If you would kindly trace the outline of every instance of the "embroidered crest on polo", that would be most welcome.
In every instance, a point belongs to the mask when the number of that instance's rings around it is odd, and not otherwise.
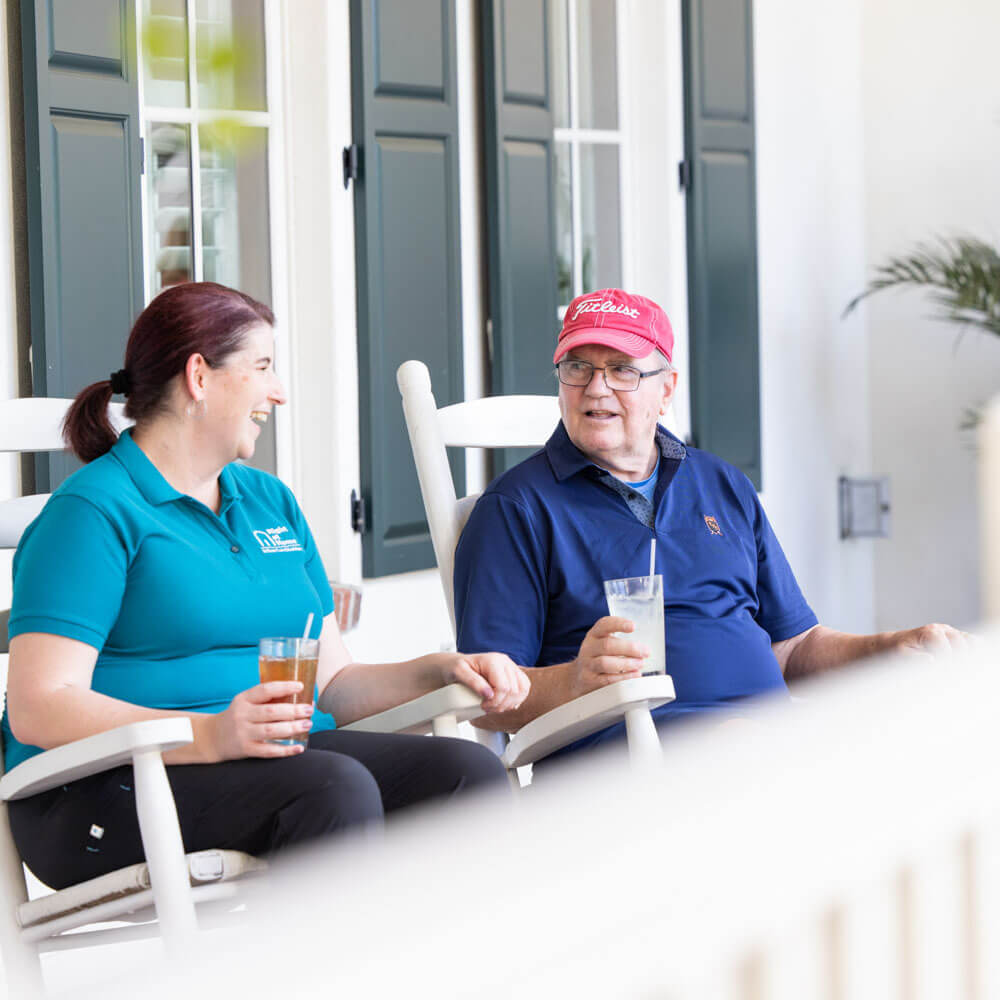
[[[704,521],[709,530],[712,535],[722,535],[722,530],[716,518],[710,515],[704,515]]]
[[[630,307],[624,303],[618,304],[606,299],[595,298],[579,301],[572,315],[571,320],[576,320],[581,314],[590,313],[611,313],[625,315],[635,319],[640,318],[638,309]]]
[[[274,528],[253,530],[253,533],[263,553],[293,552],[302,551],[302,544],[292,535],[285,536],[291,530],[286,526],[279,526]]]

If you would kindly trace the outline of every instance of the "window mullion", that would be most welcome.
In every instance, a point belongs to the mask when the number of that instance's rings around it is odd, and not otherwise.
[[[631,14],[629,0],[616,0],[616,59],[618,95],[619,191],[619,230],[622,287],[631,287],[636,272],[632,237],[633,227],[633,183],[631,147],[628,140],[631,123],[630,105],[631,91],[629,75],[627,71],[626,42]]]
[[[144,116],[150,120],[182,124],[188,124],[198,119],[203,123],[219,120],[255,127],[272,127],[272,117],[269,112],[230,110],[199,109],[196,114],[191,108],[183,108],[156,106],[144,106]]]
[[[153,156],[148,128],[149,119],[146,112],[144,101],[146,60],[147,56],[142,40],[145,36],[144,14],[142,0],[135,0],[136,26],[136,36],[140,40],[137,46],[138,63],[136,73],[139,107],[139,126],[143,158],[142,169],[143,176],[140,186],[140,196],[142,229],[143,273],[143,303],[148,304],[152,296],[152,243],[155,226],[150,225],[151,214],[149,185],[151,181]]]
[[[597,129],[563,128],[557,128],[553,130],[553,137],[558,141],[568,141],[572,139],[593,144],[601,144],[610,145],[623,143],[623,133],[619,130]]]
[[[577,0],[569,0],[568,5],[567,33],[568,37],[567,52],[569,70],[570,164],[571,215],[573,255],[573,297],[581,294],[583,287],[582,243],[582,222],[579,143],[576,138],[578,126],[578,97],[577,93],[578,75],[577,42]]]
[[[189,103],[191,111],[189,143],[191,158],[190,188],[191,192],[191,234],[192,276],[194,281],[202,281],[204,272],[202,254],[203,235],[202,230],[199,116],[196,60],[197,31],[196,18],[196,0],[187,0],[188,32],[188,71]]]

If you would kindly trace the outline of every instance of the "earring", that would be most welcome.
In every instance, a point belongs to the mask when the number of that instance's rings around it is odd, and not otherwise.
[[[187,405],[185,410],[187,418],[201,419],[204,417],[206,410],[205,398],[197,400],[191,400]]]

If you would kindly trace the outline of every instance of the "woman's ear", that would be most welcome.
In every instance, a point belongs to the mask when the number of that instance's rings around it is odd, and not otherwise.
[[[205,388],[205,380],[208,366],[202,354],[196,353],[190,356],[185,364],[184,375],[184,384],[190,398],[196,401],[204,400]]]

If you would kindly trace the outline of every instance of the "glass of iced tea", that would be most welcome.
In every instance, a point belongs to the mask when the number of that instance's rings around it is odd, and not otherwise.
[[[300,681],[304,687],[300,692],[277,699],[276,703],[298,704],[314,702],[319,648],[319,639],[273,637],[259,639],[259,670],[261,683],[273,681]],[[299,736],[277,739],[272,742],[288,745],[307,745],[308,733]]]

